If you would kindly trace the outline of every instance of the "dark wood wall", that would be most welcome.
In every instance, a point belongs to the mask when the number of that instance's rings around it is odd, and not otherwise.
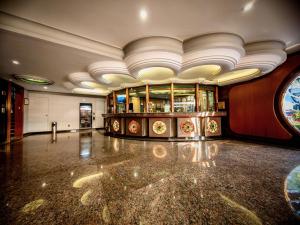
[[[4,142],[6,141],[7,131],[7,100],[8,86],[8,82],[5,80],[1,80],[0,78],[0,143]]]
[[[219,92],[219,97],[220,101],[225,101],[226,103],[228,114],[228,119],[225,123],[225,127],[227,125],[226,133],[230,135],[256,137],[263,139],[265,138],[275,140],[283,140],[288,141],[292,139],[296,136],[287,126],[278,112],[279,106],[279,94],[282,90],[283,85],[292,73],[300,67],[300,52],[289,56],[285,63],[284,63],[271,73],[260,78],[245,83],[222,87]]]
[[[23,122],[24,100],[24,88],[21,87],[9,81],[4,80],[0,79],[0,110],[1,110],[0,115],[0,143],[7,143],[15,139],[19,139],[23,137]]]

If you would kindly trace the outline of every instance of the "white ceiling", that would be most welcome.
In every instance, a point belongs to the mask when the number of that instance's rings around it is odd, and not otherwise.
[[[122,48],[129,42],[133,40],[148,36],[165,36],[177,38],[183,40],[195,36],[207,33],[220,32],[228,32],[238,34],[247,42],[259,41],[273,39],[280,40],[289,45],[294,44],[300,41],[300,34],[299,29],[300,25],[299,14],[299,9],[292,0],[256,0],[253,10],[246,13],[242,13],[242,9],[247,1],[239,0],[145,0],[138,1],[134,0],[53,0],[49,1],[33,0],[2,0],[0,4],[0,9],[5,12],[55,28],[94,40]],[[149,16],[148,20],[144,22],[139,19],[139,10],[144,7],[148,12]]]
[[[182,41],[200,35],[217,32],[226,32],[240,35],[246,43],[267,40],[278,40],[284,42],[288,48],[300,44],[300,20],[299,7],[294,0],[256,0],[253,9],[244,13],[242,9],[248,1],[238,0],[147,0],[140,1],[132,0],[53,0],[49,1],[33,0],[1,0],[0,5],[0,10],[8,14],[66,32],[73,35],[109,45],[122,49],[125,45],[134,40],[150,36],[159,36],[172,37]],[[61,45],[23,35],[7,31],[1,30],[0,35],[0,73],[2,77],[9,78],[8,74],[19,73],[29,73],[45,77],[57,83],[48,90],[63,92],[67,91],[62,85],[68,75],[74,72],[87,71],[87,66],[94,62],[110,59],[108,55],[84,50],[66,44]],[[142,8],[146,9],[149,15],[146,21],[140,20],[138,11]],[[25,88],[39,90],[43,88],[25,84]],[[17,66],[11,63],[11,59],[18,59],[21,64]]]
[[[107,57],[90,53],[72,48],[33,38],[1,30],[0,31],[0,76],[10,80],[12,74],[32,74],[44,77],[54,81],[55,85],[49,87],[47,91],[62,92],[70,92],[61,85],[66,79],[66,76],[71,73],[86,70],[86,66],[96,61],[108,59]],[[42,86],[28,84],[16,82],[27,89],[45,91]],[[16,59],[20,61],[20,65],[13,65],[11,62],[12,59]]]

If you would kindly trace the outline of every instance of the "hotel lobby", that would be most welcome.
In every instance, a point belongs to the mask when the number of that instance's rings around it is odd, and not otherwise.
[[[300,27],[299,2],[292,0],[211,0],[134,0],[112,1],[106,0],[74,1],[2,0],[0,4],[0,180],[0,225],[44,224],[93,225],[104,224],[139,225],[170,224],[213,224],[256,224],[300,224]]]

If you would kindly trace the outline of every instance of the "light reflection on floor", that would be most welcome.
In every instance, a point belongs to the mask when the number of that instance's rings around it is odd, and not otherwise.
[[[58,133],[54,142],[50,135],[27,136],[23,141],[10,146],[10,152],[1,152],[0,165],[0,197],[1,201],[0,216],[0,224],[297,224],[296,219],[284,198],[284,183],[286,176],[295,166],[300,165],[300,152],[273,147],[226,140],[195,142],[162,142],[129,140],[107,137],[96,131],[78,133]]]

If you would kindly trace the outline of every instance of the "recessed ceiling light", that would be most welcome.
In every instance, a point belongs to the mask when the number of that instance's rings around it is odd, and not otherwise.
[[[247,12],[251,10],[253,8],[255,1],[253,0],[254,1],[250,1],[245,4],[242,10],[244,11],[242,12]]]
[[[49,88],[46,86],[42,87],[46,90]]]
[[[145,21],[148,17],[148,11],[147,13],[146,9],[141,9],[139,13],[141,20]]]
[[[12,63],[16,65],[19,65],[20,63],[20,62],[16,60],[12,60]]]
[[[39,85],[50,85],[54,84],[54,82],[48,79],[41,77],[29,74],[23,74],[25,75],[19,74],[15,75],[12,76],[17,80],[21,80],[20,81],[32,84]]]

